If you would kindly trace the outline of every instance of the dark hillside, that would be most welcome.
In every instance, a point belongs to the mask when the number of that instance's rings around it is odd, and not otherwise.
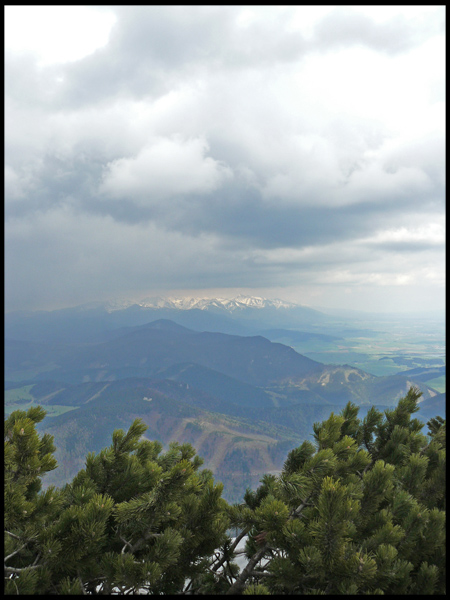
[[[37,362],[34,366],[42,371],[40,378],[61,380],[73,382],[109,380],[132,376],[145,377],[158,377],[168,368],[181,363],[193,363],[216,371],[251,385],[262,386],[290,376],[300,377],[321,370],[322,364],[296,353],[291,347],[271,342],[262,336],[246,337],[206,332],[200,333],[184,328],[169,321],[159,321],[141,326],[120,337],[101,343],[66,348],[58,354],[53,348],[34,343],[32,356]],[[17,357],[12,358],[10,347],[6,345],[7,364],[24,368],[24,361],[18,364],[20,352],[16,352]],[[26,346],[22,353],[28,352]],[[13,379],[11,372],[7,377]]]
[[[166,379],[172,379],[176,381],[182,382],[197,389],[200,389],[217,398],[236,405],[256,408],[273,406],[273,402],[267,392],[263,390],[208,368],[199,365],[187,363],[172,366],[161,374]]]
[[[328,342],[342,340],[343,338],[338,336],[316,333],[312,332],[283,329],[271,329],[269,330],[264,330],[258,333],[261,335],[272,341],[277,341],[283,339],[288,340],[293,343],[300,343],[308,341],[319,341]]]
[[[419,418],[425,422],[437,416],[438,415],[444,418],[446,417],[446,393],[442,393],[436,395],[433,397],[423,400],[419,405],[420,409],[417,414],[418,418]]]

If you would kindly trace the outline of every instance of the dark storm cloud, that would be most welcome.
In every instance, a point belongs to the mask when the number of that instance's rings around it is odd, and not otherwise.
[[[305,246],[326,244],[334,241],[349,240],[366,236],[375,229],[388,227],[397,222],[406,219],[405,215],[410,213],[427,215],[431,212],[441,213],[442,207],[440,202],[435,205],[432,199],[425,195],[376,197],[370,202],[363,201],[344,206],[324,206],[320,203],[305,206],[300,202],[296,205],[264,202],[259,191],[255,189],[251,190],[234,185],[230,185],[204,198],[192,197],[179,198],[176,203],[168,203],[155,209],[135,208],[134,216],[140,218],[154,218],[169,229],[183,232],[189,235],[199,235],[202,231],[224,235],[238,245],[266,248],[287,247],[300,248]]]

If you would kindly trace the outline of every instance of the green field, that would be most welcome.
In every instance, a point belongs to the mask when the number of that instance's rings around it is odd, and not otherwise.
[[[52,405],[50,406],[45,406],[44,408],[46,412],[46,417],[54,417],[69,411],[74,410],[79,407],[72,407],[60,405]],[[16,404],[7,406],[5,405],[4,409],[4,413],[5,417],[10,415],[13,411],[18,410],[23,410],[25,411],[34,405],[38,405],[39,403],[32,401],[27,403],[21,404]]]
[[[446,379],[445,375],[444,375],[437,378],[428,380],[427,379],[426,384],[439,392],[444,393],[446,392]]]
[[[6,406],[17,404],[23,404],[34,400],[34,398],[30,391],[33,385],[28,385],[23,387],[7,390],[5,392],[4,400]]]
[[[35,405],[36,407],[40,403],[35,399],[30,390],[33,388],[33,384],[17,388],[11,389],[4,391],[4,415],[7,416],[16,410],[26,410]],[[77,407],[58,405],[45,405],[45,409],[47,413],[47,417],[54,417],[79,407]]]
[[[291,345],[296,351],[314,360],[328,364],[348,364],[376,376],[387,376],[418,367],[435,367],[445,365],[445,324],[441,322],[409,319],[401,321],[361,321],[358,329],[349,329],[344,325],[330,329],[329,333],[343,338],[332,341],[315,340]],[[444,381],[438,380],[433,388],[445,391],[445,376]]]

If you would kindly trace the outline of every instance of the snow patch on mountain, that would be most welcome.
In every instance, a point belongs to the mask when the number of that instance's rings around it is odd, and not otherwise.
[[[136,303],[142,307],[151,308],[169,308],[181,310],[199,309],[203,310],[220,309],[232,312],[236,310],[241,310],[247,308],[254,308],[258,309],[272,307],[277,308],[292,308],[299,305],[278,299],[272,300],[260,297],[246,296],[241,295],[233,299],[221,298],[197,298],[191,297],[145,298]]]
[[[224,310],[228,312],[232,312],[250,308],[256,309],[271,308],[280,309],[295,308],[301,305],[279,299],[275,299],[271,300],[263,297],[240,295],[234,298],[188,297],[149,297],[138,300],[117,299],[113,299],[104,304],[104,308],[109,312],[126,309],[134,305],[144,308],[187,310],[193,309],[208,310]]]

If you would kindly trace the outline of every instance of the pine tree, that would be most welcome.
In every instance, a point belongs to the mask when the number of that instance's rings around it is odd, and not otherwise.
[[[358,407],[349,402],[341,413],[313,426],[314,443],[307,440],[289,453],[280,476],[265,475],[256,491],[247,490],[242,504],[230,506],[221,498],[222,485],[215,483],[210,471],[200,469],[202,462],[190,445],[173,443],[165,454],[160,443],[142,439],[147,426],[137,418],[127,432],[115,430],[110,447],[87,457],[85,466],[68,486],[41,491],[41,477],[56,467],[52,437],[38,435],[34,426],[46,416],[40,407],[12,413],[5,422],[5,593],[10,594],[231,594],[258,595],[285,594],[445,594],[445,421],[440,416],[428,422],[428,435],[422,434],[423,424],[412,416],[418,409],[419,391],[411,389],[396,407],[382,413],[372,406],[364,420],[358,419]],[[237,545],[246,537],[247,564],[241,571],[236,563]],[[230,526],[241,529],[233,541],[226,532]]]
[[[5,593],[10,594],[24,594],[135,593],[168,594],[182,591],[187,580],[200,576],[207,568],[213,551],[224,543],[228,521],[225,511],[226,502],[221,498],[222,486],[214,483],[211,472],[200,469],[202,462],[190,445],[173,443],[167,452],[163,454],[161,443],[140,439],[147,427],[138,418],[126,433],[120,430],[114,432],[111,446],[97,454],[88,455],[85,468],[62,490],[49,489],[44,493],[39,493],[41,475],[57,466],[52,454],[54,450],[51,438],[45,434],[41,439],[35,431],[35,424],[44,418],[45,412],[41,409],[31,408],[28,412],[14,411],[5,423]]]
[[[26,411],[14,411],[5,422],[5,448],[4,452],[5,470],[4,488],[5,568],[5,592],[15,594],[34,594],[49,582],[50,575],[45,563],[47,558],[58,552],[58,542],[49,535],[46,540],[41,537],[42,532],[48,531],[61,509],[62,497],[61,492],[52,487],[41,494],[41,477],[47,472],[56,468],[57,464],[53,456],[55,448],[51,436],[46,435],[39,437],[34,426],[44,419],[45,411],[40,407],[33,407]]]
[[[327,420],[313,426],[315,444],[308,441],[290,452],[279,477],[266,476],[256,492],[247,491],[243,504],[234,506],[230,512],[233,524],[243,527],[241,535],[249,535],[246,547],[248,563],[225,592],[231,594],[445,594],[445,420],[438,418],[428,422],[429,436],[422,434],[423,423],[411,416],[418,410],[419,390],[411,389],[396,407],[382,413],[372,407],[363,421],[357,418],[359,408],[349,402],[340,415],[331,414]],[[226,559],[232,563],[233,555]]]

